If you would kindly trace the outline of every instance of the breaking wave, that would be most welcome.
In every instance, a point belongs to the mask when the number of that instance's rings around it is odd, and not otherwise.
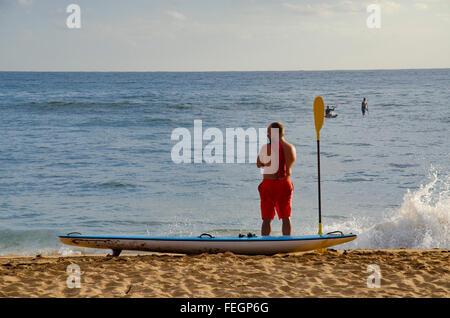
[[[367,224],[368,220],[353,220],[342,223],[330,225],[330,230],[342,230],[345,232],[355,232],[359,234],[357,239],[353,242],[342,245],[338,248],[356,248],[379,249],[406,248],[442,248],[446,249],[450,248],[450,237],[449,233],[450,215],[450,178],[448,173],[443,174],[438,172],[436,168],[432,168],[429,176],[430,180],[427,184],[419,186],[419,189],[412,191],[408,189],[399,208],[389,211],[383,221],[376,224]]]

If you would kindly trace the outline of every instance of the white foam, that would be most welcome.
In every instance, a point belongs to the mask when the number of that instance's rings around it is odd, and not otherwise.
[[[386,216],[383,221],[376,224],[369,224],[367,219],[354,220],[330,225],[326,230],[341,230],[341,231],[358,233],[358,239],[350,243],[341,246],[341,248],[363,248],[378,249],[401,248],[450,248],[449,223],[450,225],[450,179],[448,173],[438,173],[437,169],[431,167],[430,177],[431,181],[414,191],[408,190],[404,196],[403,201],[399,208],[391,211],[387,211]]]
[[[65,256],[82,255],[82,251],[80,250],[76,250],[72,248],[70,248],[66,246],[61,246],[58,251],[58,255]]]

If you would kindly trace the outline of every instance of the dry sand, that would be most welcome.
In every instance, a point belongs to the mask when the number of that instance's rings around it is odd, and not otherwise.
[[[317,254],[313,252],[270,256],[244,256],[228,253],[212,255],[206,254],[190,256],[186,255],[151,254],[140,255],[124,254],[116,258],[97,255],[64,257],[60,256],[25,257],[0,257],[0,297],[158,297],[162,298],[175,297],[296,297],[441,297],[448,298],[450,294],[450,277],[449,250],[434,249],[426,250],[398,249],[400,250],[340,250],[323,254]],[[67,281],[70,274],[65,271],[70,264],[77,264],[80,269],[80,288],[68,288]],[[381,275],[379,288],[369,288],[367,283],[376,283],[376,272],[366,271],[371,263],[379,266]]]

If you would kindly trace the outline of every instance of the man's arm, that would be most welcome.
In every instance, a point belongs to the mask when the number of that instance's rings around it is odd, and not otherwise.
[[[271,163],[265,163],[265,164],[260,160],[261,156],[264,156],[264,153],[268,154],[267,153],[267,145],[263,145],[265,146],[262,146],[259,154],[257,158],[257,160],[256,164],[258,168],[261,168],[265,166],[265,165],[269,165]]]
[[[260,159],[259,155],[258,155],[256,164],[258,168],[264,167],[264,165],[260,160]]]
[[[289,173],[293,165],[296,160],[296,150],[294,146],[293,145],[289,145],[289,150],[286,155],[286,167]]]

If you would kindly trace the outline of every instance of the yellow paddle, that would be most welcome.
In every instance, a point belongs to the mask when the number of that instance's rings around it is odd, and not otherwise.
[[[320,131],[323,125],[325,113],[324,108],[324,103],[322,97],[319,96],[314,99],[314,114],[315,126],[317,137],[317,150],[318,172],[318,193],[319,215],[319,229],[318,234],[323,235],[321,215],[321,192],[320,169]],[[316,251],[320,253],[326,252],[326,248],[322,248]]]

